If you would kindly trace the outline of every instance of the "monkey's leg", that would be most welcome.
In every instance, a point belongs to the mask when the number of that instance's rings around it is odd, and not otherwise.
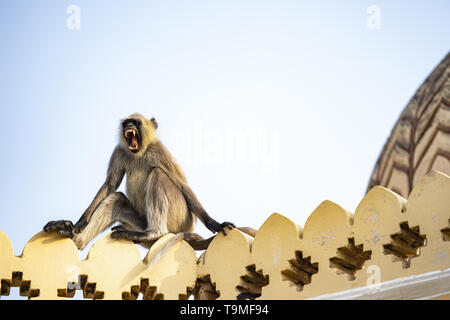
[[[147,223],[143,216],[140,216],[136,210],[131,205],[123,193],[119,192],[115,192],[102,201],[93,214],[88,224],[82,232],[73,234],[72,239],[80,250],[84,248],[92,239],[109,227],[115,222],[118,221],[130,228],[137,230],[145,230]]]
[[[157,168],[152,170],[147,179],[147,193],[142,201],[147,207],[147,211],[145,214],[147,224],[147,228],[143,230],[130,230],[127,228],[115,227],[111,235],[112,238],[124,238],[136,242],[143,242],[150,243],[157,240],[169,232],[168,225],[171,224],[175,227],[172,229],[185,230],[191,230],[194,224],[193,217],[189,215],[185,201],[179,190],[162,170]]]

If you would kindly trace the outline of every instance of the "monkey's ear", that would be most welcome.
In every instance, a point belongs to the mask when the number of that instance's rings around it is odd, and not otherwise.
[[[158,123],[157,123],[155,118],[153,116],[150,120],[155,129],[155,131],[158,127]]]

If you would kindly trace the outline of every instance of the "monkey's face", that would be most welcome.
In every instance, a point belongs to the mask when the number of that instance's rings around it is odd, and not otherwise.
[[[119,132],[120,136],[120,146],[125,149],[129,150],[131,153],[138,157],[139,157],[145,154],[148,146],[157,141],[156,130],[158,126],[157,122],[154,118],[148,119],[138,113],[136,113],[122,120]]]
[[[141,125],[142,125],[140,121],[135,119],[127,119],[122,122],[122,130],[123,136],[128,146],[128,148],[132,153],[136,153],[140,151],[142,138],[141,131]]]

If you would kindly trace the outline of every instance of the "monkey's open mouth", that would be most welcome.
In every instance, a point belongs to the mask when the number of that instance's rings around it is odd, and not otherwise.
[[[139,135],[136,131],[132,129],[127,129],[124,134],[126,140],[128,143],[128,147],[130,151],[134,152],[138,152],[140,147],[140,142]]]

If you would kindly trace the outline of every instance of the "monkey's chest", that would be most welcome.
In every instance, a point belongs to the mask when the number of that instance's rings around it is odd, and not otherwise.
[[[126,184],[126,192],[127,196],[135,208],[136,209],[141,212],[145,207],[145,201],[147,190],[147,182],[149,173],[145,170],[139,170],[139,169],[129,173],[127,171]]]

